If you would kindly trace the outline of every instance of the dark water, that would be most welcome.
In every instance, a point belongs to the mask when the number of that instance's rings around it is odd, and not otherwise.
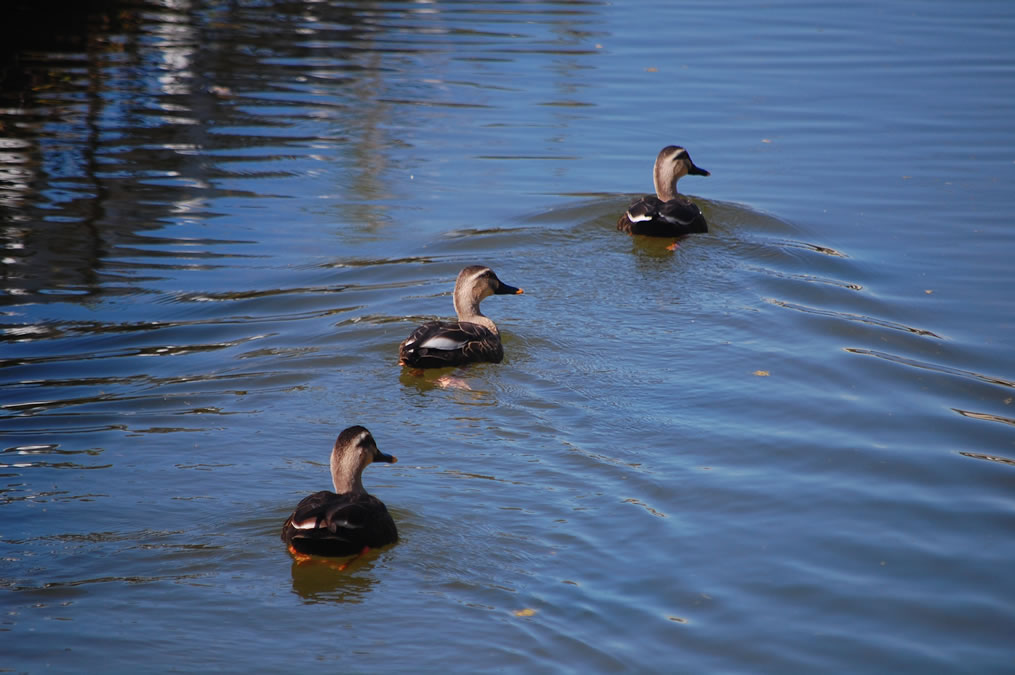
[[[559,2],[218,3],[137,1],[87,4],[56,21],[43,4],[16,3],[18,60],[8,59],[0,115],[0,242],[4,246],[0,328],[0,669],[20,670],[507,671],[1015,672],[1015,428],[1015,189],[1015,4],[998,2],[822,5]],[[340,573],[323,565],[294,566],[277,533],[299,497],[328,486],[327,453],[341,428],[366,424],[398,464],[371,467],[364,481],[392,510],[403,540]],[[455,373],[469,388],[440,388],[435,373],[419,379],[396,367],[396,346],[421,319],[450,315],[453,277],[466,264],[485,263],[526,294],[483,303],[504,334],[506,361]],[[665,241],[626,237],[613,229],[630,196],[651,189],[651,159],[665,144],[682,143],[712,176],[680,182],[702,207],[713,230],[667,252]]]

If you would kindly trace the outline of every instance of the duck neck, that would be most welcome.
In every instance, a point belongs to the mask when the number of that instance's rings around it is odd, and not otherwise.
[[[677,194],[676,185],[675,183],[671,186],[663,185],[656,188],[657,196],[661,201],[666,202],[670,201],[676,198]]]
[[[339,457],[333,454],[331,460],[331,470],[334,488],[337,494],[356,493],[364,493],[365,491],[361,479],[361,471],[357,465],[350,466],[345,464],[340,461]],[[355,459],[352,455],[348,455],[344,456],[348,459]]]
[[[660,166],[656,166],[654,172],[654,185],[657,197],[662,201],[670,201],[676,198],[677,194],[677,185],[680,175],[670,171],[663,171]]]
[[[454,305],[457,317],[460,322],[467,322],[481,325],[497,333],[497,328],[494,322],[481,313],[479,305],[481,299],[474,297],[474,294],[464,288],[460,292],[456,290],[454,301]]]

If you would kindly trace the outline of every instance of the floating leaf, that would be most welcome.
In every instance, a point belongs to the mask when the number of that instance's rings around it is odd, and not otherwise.
[[[536,612],[536,610],[529,608],[518,610],[516,610],[512,613],[516,616],[521,617],[528,617],[533,616]]]
[[[763,377],[769,376],[771,372],[764,370],[757,370],[753,372],[753,375]]]

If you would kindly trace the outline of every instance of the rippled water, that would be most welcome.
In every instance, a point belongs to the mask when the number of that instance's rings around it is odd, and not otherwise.
[[[151,1],[94,3],[54,17],[21,1],[0,103],[0,242],[4,246],[0,329],[0,507],[2,669],[25,671],[95,669],[453,671],[1009,671],[1015,668],[1012,560],[1015,555],[1015,306],[1011,213],[1015,204],[1015,5],[1000,3],[723,4],[557,2],[220,3]],[[360,423],[400,462],[369,468],[364,483],[392,510],[402,541],[339,572],[324,564],[295,565],[278,538],[281,523],[302,495],[328,487],[327,452],[341,428]],[[458,270],[484,262],[525,295],[484,301],[504,337],[506,361],[455,371],[462,388],[397,368],[397,345],[421,320],[452,314],[450,290]],[[668,143],[682,143],[712,176],[680,182],[702,207],[712,231],[680,242],[625,237],[613,225],[631,196],[651,190],[651,159]]]

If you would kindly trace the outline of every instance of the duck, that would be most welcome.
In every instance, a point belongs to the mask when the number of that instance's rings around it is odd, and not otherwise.
[[[653,172],[656,195],[647,195],[634,201],[618,221],[617,229],[626,233],[662,237],[678,237],[693,233],[706,233],[708,229],[704,216],[698,206],[677,192],[677,183],[685,174],[709,176],[710,172],[695,165],[684,147],[669,144],[660,151],[655,161]]]
[[[503,283],[490,267],[479,265],[470,265],[461,270],[456,280],[453,301],[458,321],[433,321],[425,323],[414,330],[399,346],[399,365],[417,368],[432,368],[462,365],[479,361],[499,363],[503,358],[503,349],[498,329],[494,322],[480,312],[480,302],[489,295],[510,295],[523,294],[524,290]]]
[[[384,503],[366,491],[362,482],[362,471],[373,462],[396,463],[397,457],[380,452],[371,433],[363,426],[355,425],[347,428],[340,433],[333,447],[330,458],[330,468],[335,492],[320,491],[303,498],[285,522],[280,536],[299,563],[313,555],[336,557],[364,554],[369,549],[378,548],[396,542],[398,538],[397,528]]]

